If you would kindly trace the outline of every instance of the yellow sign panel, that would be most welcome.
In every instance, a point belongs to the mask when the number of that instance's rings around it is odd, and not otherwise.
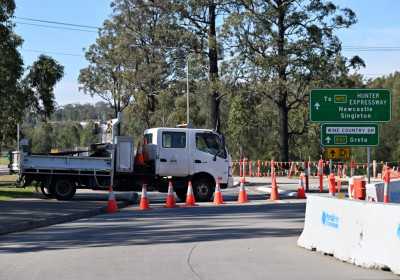
[[[338,160],[350,160],[351,156],[350,148],[326,148],[324,153],[324,157],[327,159]]]

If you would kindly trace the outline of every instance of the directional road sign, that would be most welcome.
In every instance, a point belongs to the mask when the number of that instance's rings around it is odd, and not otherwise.
[[[391,120],[391,95],[389,91],[384,89],[317,89],[311,91],[309,104],[310,108],[310,120],[316,122],[387,122]]]
[[[355,124],[347,124],[341,123],[335,124],[331,124],[321,124],[321,144],[324,146],[333,146],[337,147],[348,146],[375,146],[379,144],[379,129],[377,124],[367,124],[363,123]]]

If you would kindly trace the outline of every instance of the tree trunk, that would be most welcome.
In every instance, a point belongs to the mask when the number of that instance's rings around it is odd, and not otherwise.
[[[288,94],[287,87],[287,64],[286,59],[287,59],[284,46],[285,46],[285,19],[286,11],[282,0],[278,0],[277,3],[279,15],[278,20],[278,36],[277,41],[278,53],[280,60],[278,66],[279,84],[277,101],[278,111],[278,122],[279,140],[280,160],[286,162],[288,161],[289,157],[289,143],[288,120],[288,114],[289,110],[286,103]]]
[[[289,143],[288,122],[288,109],[286,105],[286,101],[282,104],[278,104],[278,121],[279,143],[279,149],[280,155],[279,153],[280,160],[284,162],[288,162],[289,158]]]
[[[220,131],[220,121],[219,106],[220,108],[219,93],[217,88],[218,74],[218,51],[216,33],[216,3],[211,3],[208,8],[209,8],[209,24],[210,22],[208,38],[209,50],[209,72],[210,90],[211,88],[210,97],[210,110],[211,108],[209,126],[210,127],[218,132]]]

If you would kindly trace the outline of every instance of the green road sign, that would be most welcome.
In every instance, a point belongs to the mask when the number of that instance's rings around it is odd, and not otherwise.
[[[375,146],[379,144],[379,129],[377,124],[368,124],[364,123],[352,124],[347,124],[341,123],[331,124],[327,123],[321,125],[321,144],[324,146],[332,146],[336,147],[347,146]]]
[[[387,122],[391,120],[391,95],[389,90],[381,89],[317,89],[311,91],[309,104],[310,120],[316,122]]]

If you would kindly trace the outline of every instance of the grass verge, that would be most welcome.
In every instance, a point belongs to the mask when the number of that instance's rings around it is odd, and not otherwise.
[[[9,162],[8,158],[4,157],[0,157],[0,165],[8,165],[9,163]]]
[[[0,186],[0,201],[6,201],[11,200],[17,198],[30,198],[35,196],[35,191],[34,187],[19,188],[11,187],[12,186],[6,187],[2,186],[1,188]]]

